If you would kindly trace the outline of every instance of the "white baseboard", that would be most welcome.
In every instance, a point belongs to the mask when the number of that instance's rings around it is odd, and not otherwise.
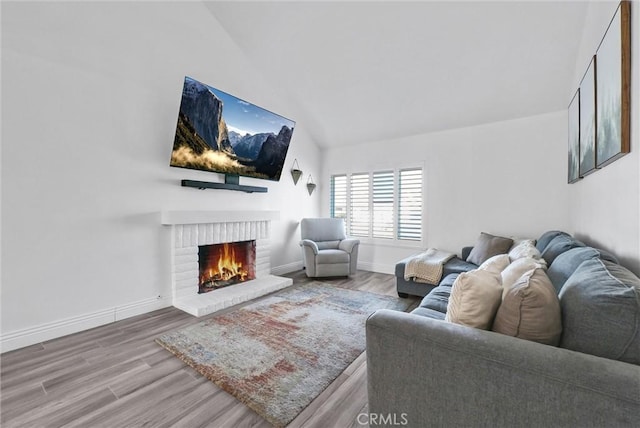
[[[281,275],[303,269],[303,262],[301,261],[298,261],[294,262],[279,266],[271,268],[271,273],[274,275]]]
[[[0,335],[0,352],[5,352],[21,348],[89,329],[166,307],[171,306],[171,299],[158,296],[125,305],[65,319]]]
[[[358,269],[372,272],[388,274],[395,274],[395,264],[386,264],[366,262],[362,261],[358,261]],[[271,272],[275,275],[281,275],[299,270],[302,270],[304,266],[302,261],[299,261],[276,267],[272,267]]]
[[[172,299],[158,296],[131,303],[126,305],[110,308],[99,311],[44,324],[0,335],[0,352],[6,352],[82,331],[163,308],[172,306]],[[374,272],[392,274],[394,270],[394,265],[378,264],[367,262],[358,262],[358,269]],[[303,261],[297,261],[276,267],[272,267],[271,272],[275,275],[281,275],[303,269]]]
[[[395,265],[367,262],[362,261],[358,261],[358,269],[372,272],[388,274],[395,274]]]

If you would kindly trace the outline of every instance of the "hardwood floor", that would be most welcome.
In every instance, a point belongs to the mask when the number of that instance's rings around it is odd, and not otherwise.
[[[139,316],[3,354],[0,358],[1,370],[0,426],[5,427],[192,427],[270,427],[269,423],[230,395],[206,379],[153,341],[160,335],[201,321],[207,317],[196,318],[175,308],[167,308]],[[366,359],[364,352],[288,426],[291,427],[361,427],[356,417],[367,410]],[[396,296],[394,277],[390,275],[359,271],[351,278],[324,279],[320,281],[343,287]],[[313,282],[301,271],[286,275],[294,279],[294,285]]]

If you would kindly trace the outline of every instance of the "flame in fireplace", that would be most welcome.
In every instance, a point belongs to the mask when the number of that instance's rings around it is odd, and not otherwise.
[[[246,281],[250,275],[249,270],[243,266],[243,258],[236,255],[236,249],[234,243],[223,243],[217,252],[217,259],[211,259],[206,268],[201,272],[200,279],[200,289],[206,291],[240,282]]]
[[[225,242],[218,261],[218,274],[222,280],[228,280],[234,278],[236,278],[241,281],[245,280],[248,273],[242,267],[242,263],[236,260],[235,248]]]

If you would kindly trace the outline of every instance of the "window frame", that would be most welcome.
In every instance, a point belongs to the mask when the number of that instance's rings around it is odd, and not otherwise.
[[[346,177],[346,212],[345,223],[348,235],[360,240],[362,244],[381,246],[413,248],[421,248],[426,240],[425,214],[426,188],[426,173],[424,163],[413,163],[390,168],[383,166],[364,169],[359,169],[336,171],[329,172],[330,189],[329,200],[329,215],[334,216],[334,177]],[[420,224],[421,228],[421,236],[419,240],[399,239],[400,179],[400,171],[418,169],[422,171],[421,203],[422,207]],[[393,211],[392,216],[393,238],[373,237],[374,224],[373,199],[373,177],[375,173],[393,172]],[[369,208],[370,216],[368,236],[354,235],[350,233],[351,229],[351,175],[368,174],[369,184]]]

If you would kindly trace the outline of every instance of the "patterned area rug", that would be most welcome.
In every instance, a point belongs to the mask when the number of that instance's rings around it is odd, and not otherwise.
[[[383,308],[405,310],[410,302],[393,297],[346,289],[315,283],[286,289],[237,310],[160,337],[156,341],[206,377],[247,405],[275,426],[284,427],[306,407],[352,362],[365,350],[365,320],[375,310]]]

